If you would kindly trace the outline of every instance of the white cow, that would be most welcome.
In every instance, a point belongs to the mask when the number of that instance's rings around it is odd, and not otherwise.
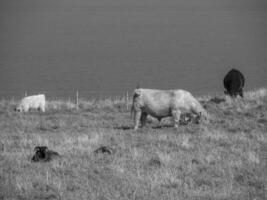
[[[30,96],[23,98],[19,104],[15,109],[15,111],[22,112],[27,112],[31,109],[35,109],[40,110],[43,112],[45,112],[45,96],[44,94],[41,94],[37,95]]]
[[[208,119],[208,113],[201,105],[192,95],[192,94],[187,91],[181,90],[163,90],[147,89],[139,88],[135,89],[133,97],[133,102],[131,111],[134,112],[134,129],[137,130],[139,125],[139,121],[141,120],[141,126],[144,126],[148,114],[156,118],[160,121],[162,118],[172,116],[174,120],[174,127],[178,128],[179,121],[181,113],[187,112],[191,112],[201,117]]]

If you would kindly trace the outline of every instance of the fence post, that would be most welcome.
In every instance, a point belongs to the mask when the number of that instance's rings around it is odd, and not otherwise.
[[[26,98],[27,96],[27,92],[26,90],[24,95],[25,95]]]
[[[78,97],[79,99],[78,93],[78,89],[76,92],[76,107],[77,111],[79,107],[79,102],[77,101],[79,101]]]
[[[129,108],[128,107],[128,92],[127,90],[126,97],[126,106],[127,112]]]

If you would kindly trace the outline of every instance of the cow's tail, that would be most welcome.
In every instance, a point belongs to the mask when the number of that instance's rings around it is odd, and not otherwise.
[[[131,116],[133,116],[134,110],[134,104],[135,100],[139,95],[140,97],[139,84],[136,89],[134,91],[132,101],[131,112]]]
[[[131,111],[131,118],[133,116],[134,110],[134,106],[132,104]]]
[[[131,113],[131,118],[133,116],[134,112],[134,96],[132,100]]]

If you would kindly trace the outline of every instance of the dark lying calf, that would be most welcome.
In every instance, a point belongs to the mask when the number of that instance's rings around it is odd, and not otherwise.
[[[60,156],[57,152],[50,150],[45,146],[36,146],[34,149],[35,153],[33,157],[31,159],[32,162],[48,162],[55,158]]]
[[[93,152],[95,153],[99,154],[97,153],[108,154],[112,154],[113,152],[114,151],[110,148],[106,146],[102,146],[100,147]]]

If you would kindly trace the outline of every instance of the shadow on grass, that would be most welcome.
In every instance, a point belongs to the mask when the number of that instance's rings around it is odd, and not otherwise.
[[[164,125],[150,126],[147,125],[143,127],[139,127],[138,130],[142,130],[151,128],[152,129],[156,129],[169,128],[173,128],[175,127],[171,124],[162,124]],[[129,126],[114,126],[113,128],[117,130],[124,130],[122,131],[130,130],[134,130],[133,127]],[[180,123],[180,126],[185,126],[189,124]]]
[[[226,101],[224,98],[213,97],[215,98],[211,98],[208,102],[215,103],[215,104],[219,104]]]
[[[153,126],[150,128],[155,129],[168,128],[174,128],[174,126],[170,124],[165,124],[161,125]]]
[[[199,122],[194,122],[194,121],[192,122],[188,120],[180,120],[179,122],[179,126],[187,126],[191,124],[199,124]],[[174,125],[172,124],[165,124],[161,125],[153,126],[152,129],[156,129],[167,128],[174,128]],[[191,118],[190,120],[192,120]]]
[[[134,129],[132,127],[128,126],[115,126],[112,128],[119,130],[129,130]]]

